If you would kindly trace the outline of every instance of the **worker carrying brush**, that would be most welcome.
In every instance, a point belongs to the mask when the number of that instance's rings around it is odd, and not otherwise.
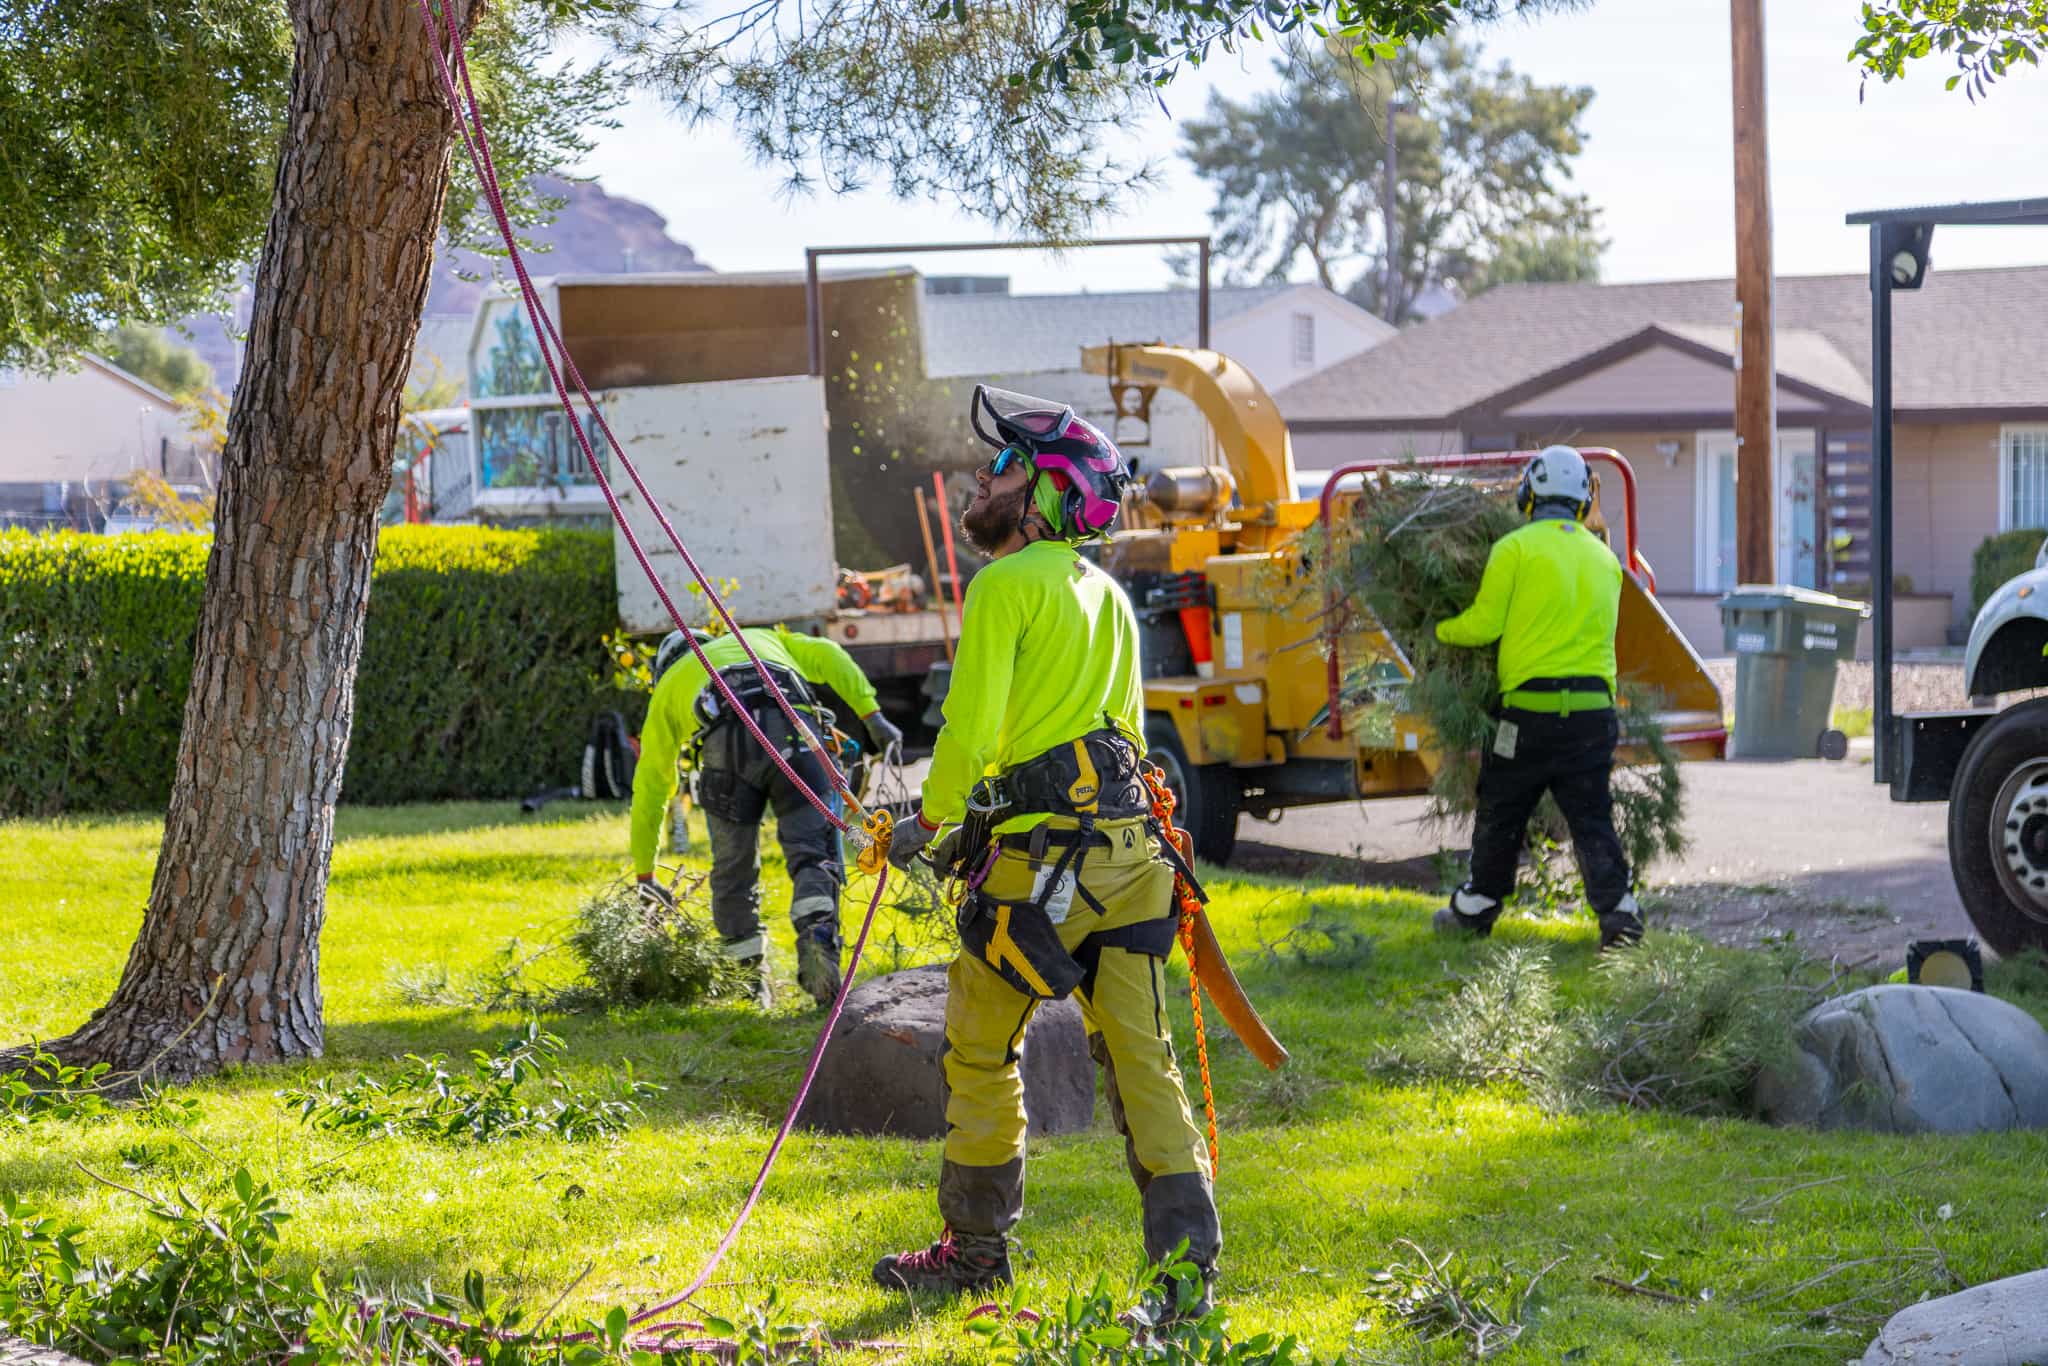
[[[1585,459],[1571,446],[1543,448],[1524,468],[1516,493],[1517,507],[1530,521],[1493,544],[1473,606],[1435,627],[1439,642],[1476,648],[1498,642],[1499,702],[1494,740],[1482,755],[1468,879],[1434,917],[1439,931],[1488,935],[1514,885],[1527,827],[1540,798],[1549,791],[1568,826],[1586,892],[1599,921],[1601,949],[1639,942],[1643,928],[1631,887],[1632,875],[1614,825],[1610,781],[1617,741],[1615,640],[1623,571],[1612,551],[1583,525],[1594,499]]]
[[[1023,1213],[1027,1122],[1018,1052],[1037,1004],[1074,994],[1141,1199],[1144,1250],[1157,1263],[1185,1240],[1188,1258],[1203,1270],[1202,1313],[1221,1240],[1209,1152],[1189,1110],[1164,1008],[1163,964],[1175,941],[1174,876],[1147,821],[1152,805],[1141,773],[1143,696],[1135,615],[1122,589],[1077,547],[1110,531],[1129,477],[1121,454],[1104,434],[1062,405],[977,385],[971,408],[973,430],[997,453],[976,471],[977,491],[960,519],[968,540],[993,560],[971,580],[941,728],[917,815],[897,824],[890,858],[901,868],[929,844],[928,861],[964,881],[960,951],[949,967],[946,1019],[947,1132],[937,1194],[945,1231],[930,1247],[883,1256],[872,1274],[890,1290],[959,1292],[1010,1281],[1009,1234]],[[1172,1286],[1154,1286],[1154,1319],[1176,1311]]]
[[[727,954],[749,972],[756,999],[766,1001],[765,940],[759,917],[759,827],[771,804],[794,895],[789,912],[796,933],[799,983],[822,1007],[831,1005],[843,974],[838,904],[845,877],[836,831],[734,714],[679,630],[664,638],[654,664],[655,683],[634,772],[631,835],[632,858],[643,896],[665,902],[667,892],[652,878],[660,828],[678,784],[678,757],[690,755],[697,803],[705,812],[712,856],[711,913]],[[744,629],[741,633],[798,714],[829,738],[833,719],[812,692],[812,684],[830,687],[857,710],[878,753],[902,742],[901,732],[881,713],[874,688],[842,646],[777,627]],[[737,636],[726,634],[700,641],[705,657],[809,790],[829,798],[835,789],[821,762],[770,695]]]

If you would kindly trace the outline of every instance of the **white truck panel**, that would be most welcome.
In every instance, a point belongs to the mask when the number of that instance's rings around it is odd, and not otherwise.
[[[604,394],[605,419],[703,572],[724,592],[725,580],[738,582],[725,600],[742,625],[824,616],[837,605],[824,386],[821,377],[797,376],[619,389]],[[611,477],[627,521],[678,609],[692,625],[702,625],[711,614],[703,595],[688,591],[694,580],[622,470],[612,470]],[[614,537],[621,624],[632,633],[671,630],[670,618],[622,536]]]

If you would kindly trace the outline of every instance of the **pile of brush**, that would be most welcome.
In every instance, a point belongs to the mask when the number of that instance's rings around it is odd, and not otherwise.
[[[1320,557],[1342,610],[1354,624],[1376,620],[1395,639],[1415,671],[1404,687],[1383,658],[1347,658],[1343,692],[1346,725],[1356,735],[1391,746],[1394,715],[1418,716],[1432,727],[1443,762],[1434,785],[1434,816],[1447,820],[1473,811],[1480,754],[1492,744],[1495,722],[1492,710],[1499,693],[1494,650],[1448,647],[1436,642],[1434,626],[1473,603],[1492,544],[1524,523],[1511,501],[1511,485],[1413,473],[1387,472],[1366,481],[1351,518],[1336,525],[1333,553]],[[1655,717],[1657,697],[1622,678],[1620,716],[1623,742],[1650,762],[1616,769],[1614,787],[1617,829],[1639,878],[1655,859],[1684,851],[1683,806],[1679,767]],[[1566,834],[1562,819],[1546,797],[1532,824],[1532,848],[1553,848]]]

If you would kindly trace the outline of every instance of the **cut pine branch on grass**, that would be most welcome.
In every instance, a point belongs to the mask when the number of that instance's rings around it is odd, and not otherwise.
[[[1330,555],[1316,554],[1348,627],[1378,622],[1392,636],[1414,669],[1405,686],[1389,678],[1383,659],[1347,657],[1342,691],[1346,725],[1356,735],[1391,746],[1395,715],[1419,716],[1432,730],[1442,761],[1432,788],[1432,817],[1447,822],[1475,809],[1479,757],[1492,743],[1497,722],[1493,709],[1500,691],[1493,650],[1449,647],[1436,642],[1434,625],[1472,605],[1493,544],[1525,522],[1500,484],[1412,473],[1384,473],[1366,480],[1350,517],[1337,523]],[[1616,768],[1613,784],[1616,826],[1637,876],[1656,860],[1684,852],[1684,796],[1677,759],[1655,717],[1655,693],[1623,677],[1620,688],[1622,744],[1647,756],[1648,762]],[[1566,833],[1561,817],[1546,797],[1532,823],[1532,835],[1561,844]]]

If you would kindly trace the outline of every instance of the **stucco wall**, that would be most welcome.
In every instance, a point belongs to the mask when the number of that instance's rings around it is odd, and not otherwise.
[[[1213,330],[1214,348],[1243,364],[1272,393],[1358,354],[1396,334],[1395,330],[1369,315],[1360,313],[1320,288],[1304,286],[1216,323]],[[1306,363],[1297,363],[1293,346],[1294,314],[1309,314],[1314,320],[1313,358]]]
[[[140,468],[158,469],[161,440],[186,441],[181,411],[150,397],[147,393],[91,365],[49,376],[17,371],[0,372],[0,483],[33,483],[114,479]]]
[[[1578,447],[1611,447],[1628,460],[1637,482],[1638,528],[1642,552],[1654,569],[1660,592],[1690,592],[1696,586],[1694,492],[1696,486],[1695,439],[1691,432],[1581,432],[1570,439]],[[1591,468],[1602,475],[1602,508],[1615,533],[1616,550],[1620,551],[1620,531],[1624,522],[1624,498],[1620,480],[1607,471],[1612,468],[1596,461]],[[1657,451],[1658,442],[1676,441],[1680,448],[1669,464]]]
[[[1948,592],[1952,597],[1952,625],[1966,626],[1970,609],[1969,584],[1972,557],[1979,543],[1998,530],[1998,425],[1994,423],[1896,426],[1894,438],[1894,572],[1911,575],[1916,591]]]
[[[1450,430],[1416,430],[1363,433],[1352,432],[1324,433],[1293,431],[1292,441],[1297,469],[1305,471],[1328,471],[1348,462],[1384,455],[1425,457],[1459,452],[1462,448],[1460,433]]]

